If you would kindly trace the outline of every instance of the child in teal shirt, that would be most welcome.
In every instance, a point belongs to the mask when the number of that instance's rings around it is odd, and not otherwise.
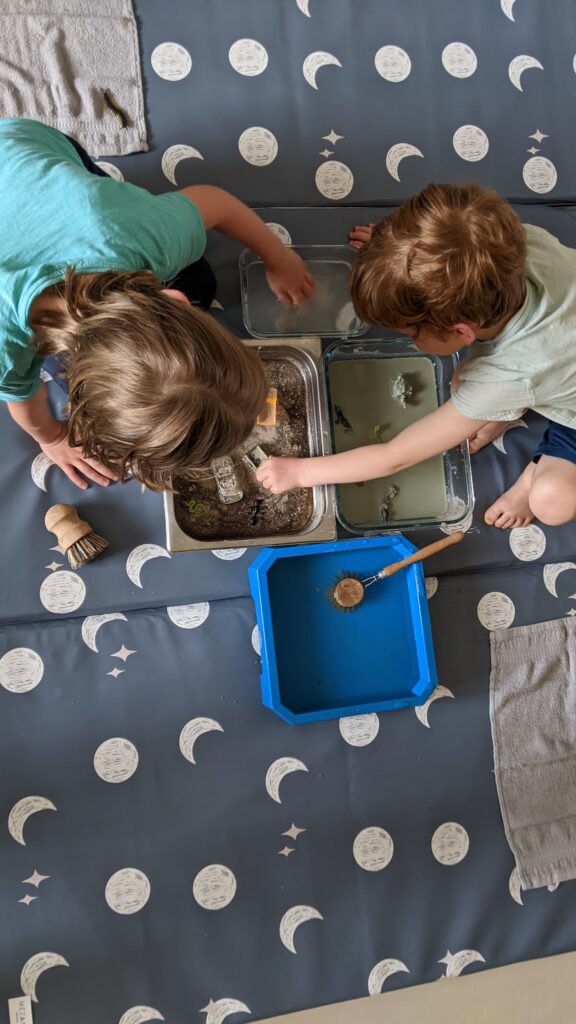
[[[207,228],[216,228],[257,252],[266,263],[269,286],[284,303],[299,303],[311,293],[314,285],[302,261],[276,238],[256,215],[227,192],[207,185],[156,196],[141,188],[101,175],[76,143],[49,126],[27,120],[0,120],[0,398],[7,402],[11,415],[78,486],[87,487],[84,477],[104,485],[129,471],[152,487],[169,487],[172,476],[230,451],[250,433],[262,403],[265,387],[261,364],[249,350],[189,300],[210,289],[210,273],[203,259]],[[43,358],[54,353],[64,357],[69,385],[69,423],[54,420],[39,373]]]

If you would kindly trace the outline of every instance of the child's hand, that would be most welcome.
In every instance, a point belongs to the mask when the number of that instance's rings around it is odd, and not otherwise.
[[[350,246],[358,250],[362,249],[370,240],[371,238],[374,225],[372,222],[367,225],[356,226],[349,234],[349,242]]]
[[[81,448],[70,446],[66,433],[60,440],[49,444],[40,444],[41,449],[55,465],[59,466],[68,478],[77,486],[82,489],[86,489],[88,485],[83,476],[102,486],[106,486],[118,478],[115,474],[96,460],[84,457]]]
[[[302,459],[287,457],[271,457],[257,470],[256,477],[260,484],[273,494],[280,494],[298,487],[302,486],[300,477],[301,475]]]
[[[298,305],[312,296],[315,286],[314,280],[301,257],[288,247],[283,247],[283,252],[278,260],[266,263],[266,279],[272,291],[285,306]]]

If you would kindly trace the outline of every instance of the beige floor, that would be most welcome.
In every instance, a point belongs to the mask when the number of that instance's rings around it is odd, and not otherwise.
[[[306,1012],[271,1018],[260,1024],[576,1024],[576,952],[562,955],[446,980],[383,995],[349,1002]]]

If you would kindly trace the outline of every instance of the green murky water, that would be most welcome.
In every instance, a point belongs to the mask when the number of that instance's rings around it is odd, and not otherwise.
[[[388,442],[404,429],[438,407],[434,366],[427,358],[335,359],[328,369],[331,397],[331,415],[334,426],[335,450],[341,452],[373,443],[377,440]],[[354,484],[340,486],[338,500],[341,514],[353,527],[382,525],[381,509],[382,501],[392,484],[399,489],[388,509],[388,522],[442,518],[448,509],[443,458],[439,455],[388,478],[369,481],[361,486]],[[391,397],[391,381],[400,374],[405,374],[414,392],[405,409]],[[335,406],[339,407],[352,429],[348,431],[335,412]]]

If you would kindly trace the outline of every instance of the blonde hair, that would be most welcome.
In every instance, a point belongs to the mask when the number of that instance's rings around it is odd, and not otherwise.
[[[206,465],[214,458],[231,453],[249,435],[264,402],[266,385],[263,366],[255,352],[247,348],[208,314],[164,294],[161,282],[149,271],[78,274],[69,269],[63,282],[51,287],[47,294],[59,300],[47,305],[29,318],[40,356],[64,353],[69,392],[69,441],[90,456],[120,473],[123,479],[132,474],[153,490],[170,489],[174,477]]]
[[[492,327],[516,311],[524,300],[526,246],[523,226],[509,204],[494,192],[474,184],[456,185],[431,184],[375,226],[370,241],[360,253],[351,274],[351,294],[358,315],[367,322],[399,329],[427,326],[444,331],[463,319],[481,328]]]

